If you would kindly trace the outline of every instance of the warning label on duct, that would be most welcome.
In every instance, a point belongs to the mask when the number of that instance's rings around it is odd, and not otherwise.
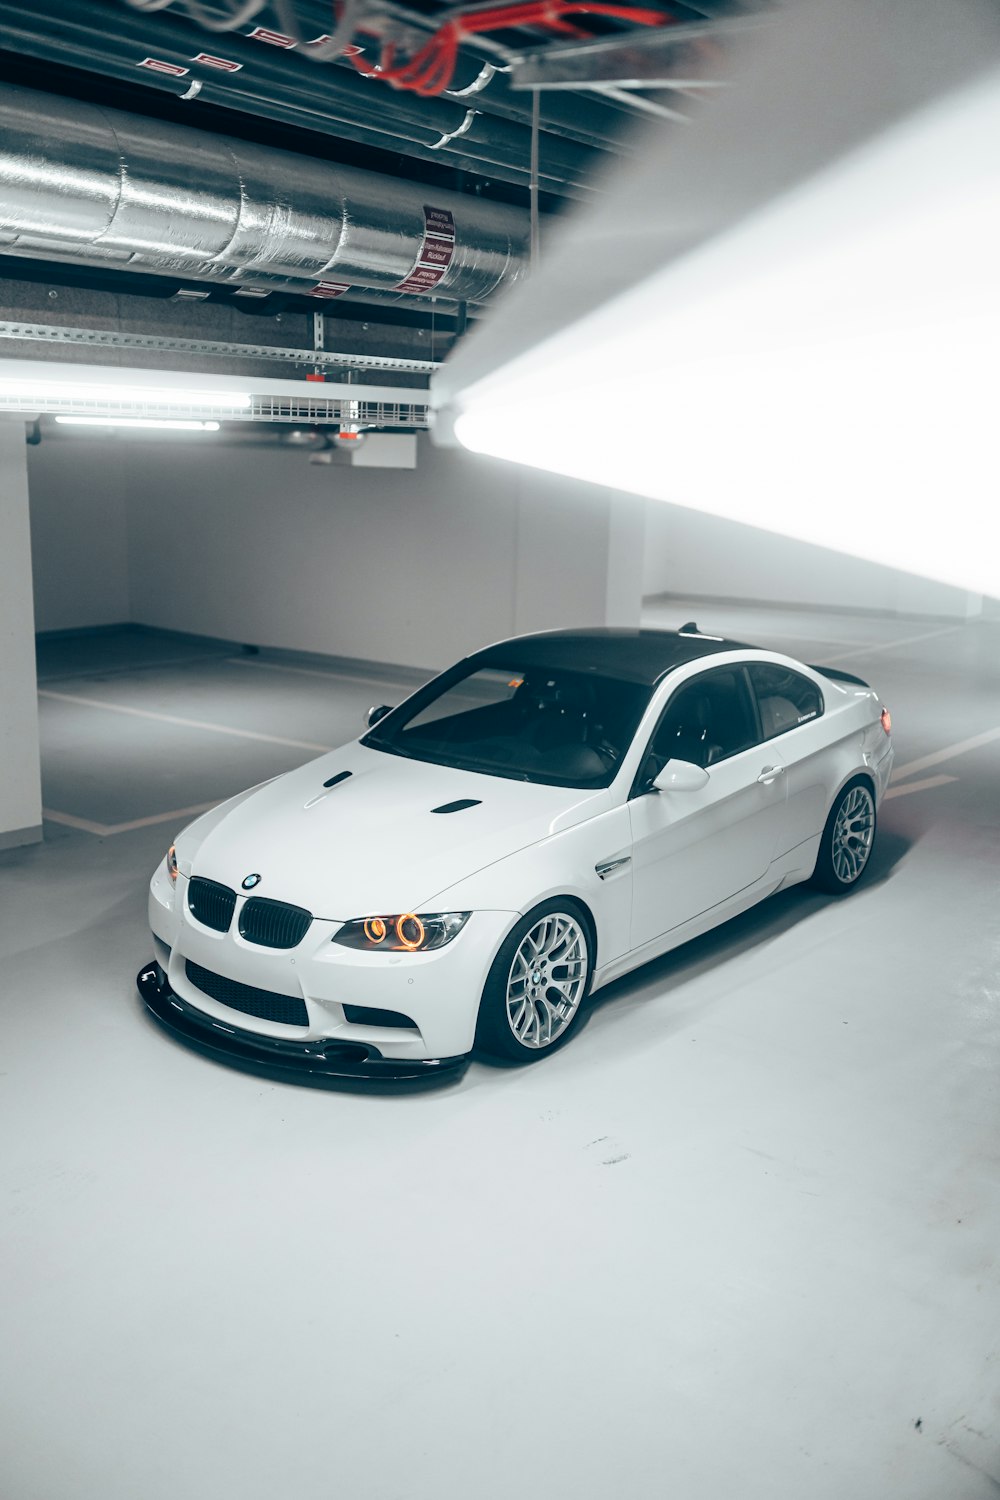
[[[350,43],[343,46],[338,56],[348,57],[361,55],[364,51],[363,47]],[[332,41],[333,37],[329,34],[324,33],[317,37],[312,39],[305,44],[308,46],[317,47]]]
[[[337,297],[350,290],[350,284],[331,281],[320,281],[310,291],[309,295],[328,299]]]
[[[296,45],[295,37],[271,29],[257,26],[248,33],[250,38],[275,46],[286,49],[293,49]]]
[[[244,65],[235,61],[202,52],[191,59],[192,62],[224,72],[235,72],[241,70]]]
[[[170,76],[179,77],[185,76],[189,71],[187,67],[151,57],[147,57],[136,65],[141,67]]]
[[[406,278],[397,285],[397,290],[424,293],[432,289],[441,281],[453,259],[456,239],[454,218],[450,211],[439,209],[424,205],[425,229],[416,265]]]

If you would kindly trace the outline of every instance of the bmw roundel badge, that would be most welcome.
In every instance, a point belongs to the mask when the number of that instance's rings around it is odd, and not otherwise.
[[[250,873],[242,880],[242,888],[245,890],[252,890],[260,883],[262,876],[258,873]]]

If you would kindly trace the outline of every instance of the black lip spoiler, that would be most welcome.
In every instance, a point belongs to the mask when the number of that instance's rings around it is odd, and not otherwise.
[[[405,1084],[409,1087],[454,1080],[464,1072],[470,1059],[467,1054],[447,1058],[402,1060],[382,1057],[375,1045],[331,1040],[296,1042],[263,1036],[225,1025],[188,1004],[172,990],[164,970],[154,961],[143,967],[136,978],[138,992],[150,1013],[176,1037],[215,1059],[270,1078],[328,1088],[346,1080]]]
[[[869,689],[871,685],[861,678],[842,670],[829,667],[810,664],[810,669],[834,681],[846,682]]]

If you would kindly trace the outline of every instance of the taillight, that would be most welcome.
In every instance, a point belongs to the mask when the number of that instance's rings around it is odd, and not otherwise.
[[[886,735],[890,735],[892,726],[891,715],[888,709],[883,707],[881,711],[880,720],[883,729]]]

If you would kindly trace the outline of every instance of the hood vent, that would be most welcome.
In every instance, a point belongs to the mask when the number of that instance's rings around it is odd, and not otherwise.
[[[349,771],[343,771],[334,775],[323,783],[324,788],[331,788],[349,778],[353,774]]]
[[[448,814],[462,811],[475,806],[481,805],[481,799],[461,799],[447,803],[432,809],[432,813],[439,814]]]

